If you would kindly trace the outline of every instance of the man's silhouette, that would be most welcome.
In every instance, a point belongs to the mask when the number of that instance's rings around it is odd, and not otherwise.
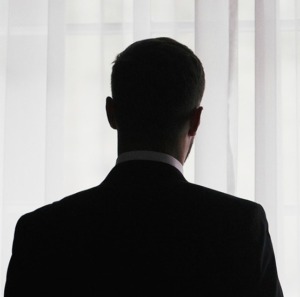
[[[112,98],[107,97],[106,108],[109,123],[113,129],[117,129],[118,139],[118,155],[117,164],[99,186],[73,195],[21,217],[16,226],[12,257],[8,268],[5,297],[20,296],[191,296],[265,297],[282,296],[267,222],[263,208],[258,204],[187,182],[182,173],[182,167],[189,153],[200,122],[202,109],[200,105],[205,83],[204,72],[200,61],[188,47],[168,38],[158,38],[135,42],[119,55],[114,63],[111,78]]]

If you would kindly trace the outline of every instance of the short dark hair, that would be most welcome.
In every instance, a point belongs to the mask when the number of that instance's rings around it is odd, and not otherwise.
[[[119,127],[120,131],[126,131],[126,133],[133,133],[139,137],[150,137],[154,140],[162,141],[174,136],[178,132],[192,110],[199,106],[203,95],[205,84],[205,77],[203,68],[201,62],[193,52],[186,46],[170,38],[162,37],[143,40],[133,43],[117,56],[112,69],[111,82],[112,96],[116,104],[117,123]]]

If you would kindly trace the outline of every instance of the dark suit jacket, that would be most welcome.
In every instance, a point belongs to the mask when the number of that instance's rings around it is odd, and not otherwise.
[[[129,161],[116,166],[99,186],[73,195],[21,217],[16,227],[12,256],[8,270],[5,297],[30,296],[163,296],[196,296],[265,297],[282,296],[267,222],[263,208],[258,204],[187,182],[178,170],[167,164],[149,161]]]

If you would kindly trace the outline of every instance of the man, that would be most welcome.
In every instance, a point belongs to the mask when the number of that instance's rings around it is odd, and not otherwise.
[[[119,55],[114,63],[111,80],[112,98],[107,98],[106,109],[109,123],[118,133],[118,155],[117,164],[99,186],[79,193],[25,215],[17,222],[12,256],[8,270],[5,297],[20,296],[196,296],[264,297],[283,296],[277,274],[275,259],[264,211],[260,205],[187,182],[182,173],[182,167],[189,153],[200,122],[202,109],[200,105],[205,83],[204,72],[200,61],[187,47],[169,38],[157,38],[136,42]]]

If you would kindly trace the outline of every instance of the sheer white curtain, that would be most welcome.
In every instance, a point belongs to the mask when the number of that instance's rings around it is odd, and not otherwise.
[[[300,0],[119,0],[0,0],[0,187],[1,293],[3,288],[7,266],[10,256],[14,229],[17,219],[24,213],[80,190],[99,184],[114,164],[116,156],[116,133],[109,128],[104,110],[105,97],[110,94],[110,78],[111,64],[117,54],[133,41],[149,37],[164,36],[172,37],[194,49],[204,64],[207,80],[207,85],[203,101],[204,110],[199,134],[192,153],[185,167],[185,174],[188,180],[261,203],[266,211],[275,250],[280,278],[285,295],[289,297],[300,296],[299,278],[300,274],[300,117],[299,79],[300,62]]]

